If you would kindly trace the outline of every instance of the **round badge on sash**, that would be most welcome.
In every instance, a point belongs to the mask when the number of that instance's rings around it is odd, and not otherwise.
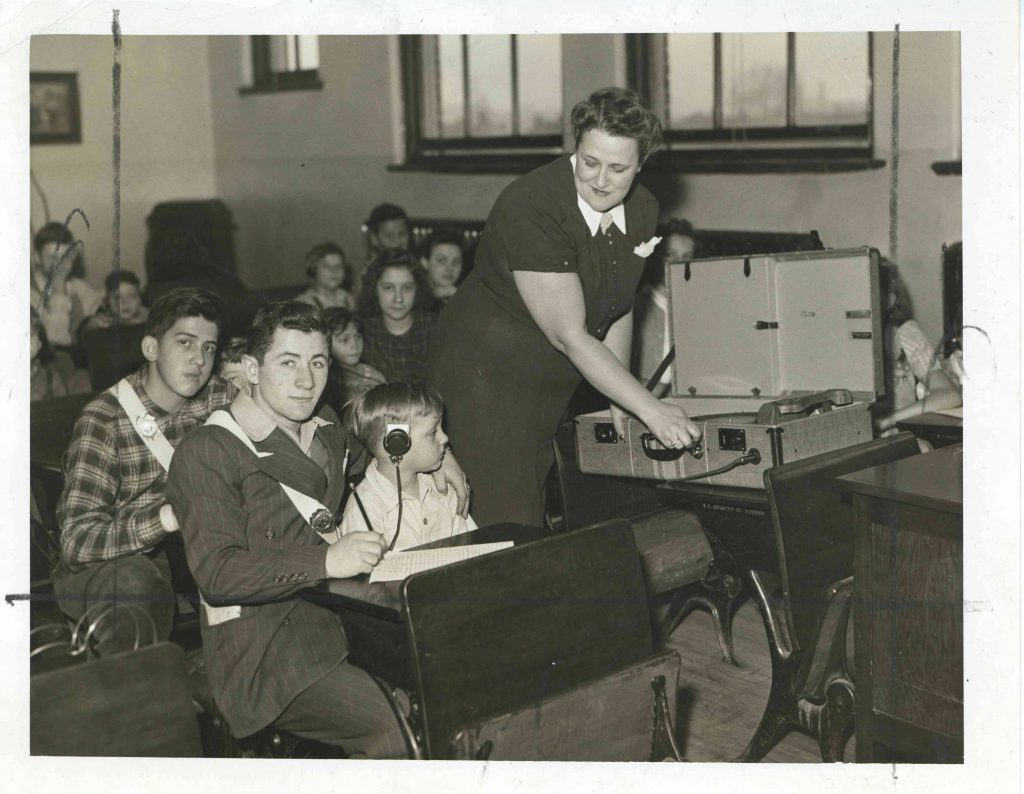
[[[309,520],[310,525],[317,533],[324,533],[332,530],[333,516],[329,510],[322,508],[313,513]]]

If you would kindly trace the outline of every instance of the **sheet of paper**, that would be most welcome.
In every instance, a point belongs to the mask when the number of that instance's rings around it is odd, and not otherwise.
[[[444,548],[388,552],[372,571],[369,579],[370,583],[402,580],[414,574],[512,547],[515,544],[511,541]]]

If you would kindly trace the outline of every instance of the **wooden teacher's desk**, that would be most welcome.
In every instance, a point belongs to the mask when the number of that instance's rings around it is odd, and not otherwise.
[[[839,485],[853,496],[855,540],[855,638],[858,695],[856,717],[857,761],[921,760],[935,762],[963,762],[963,583],[962,444],[841,477]]]

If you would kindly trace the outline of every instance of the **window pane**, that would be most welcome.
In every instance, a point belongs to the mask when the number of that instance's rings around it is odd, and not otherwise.
[[[713,63],[713,33],[693,34],[667,34],[667,68],[668,126],[672,129],[710,129],[713,125],[714,80]]]
[[[464,96],[462,35],[442,35],[437,37],[438,47],[441,130],[441,137],[464,137],[466,133],[464,126]]]
[[[868,33],[801,33],[796,35],[795,53],[797,94],[796,101],[796,121],[799,125],[864,124],[868,117]]]
[[[470,105],[469,136],[512,135],[511,58],[511,35],[469,35],[468,40]]]
[[[723,124],[727,127],[758,126],[786,126],[786,33],[772,33],[768,34],[722,34],[722,47]]]
[[[525,135],[558,134],[562,128],[562,92],[561,35],[522,35],[516,37],[518,78],[519,120],[519,133]]]
[[[298,68],[304,70],[319,69],[318,37],[314,35],[304,35],[296,37],[298,50]]]

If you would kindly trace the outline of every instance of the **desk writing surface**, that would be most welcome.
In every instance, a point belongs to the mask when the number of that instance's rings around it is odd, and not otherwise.
[[[59,470],[62,464],[62,457],[70,442],[75,421],[83,408],[96,394],[86,393],[33,402],[30,406],[30,461],[34,464]]]
[[[928,453],[913,456],[899,461],[870,468],[838,478],[842,490],[849,493],[856,493],[921,507],[933,508],[962,514],[963,462],[963,448],[961,443]]]
[[[352,608],[387,619],[398,621],[401,617],[401,581],[369,583],[369,575],[365,575],[344,579],[329,579],[304,594],[310,599],[325,606]],[[511,541],[517,545],[552,536],[549,531],[541,528],[509,523],[493,525],[416,547],[422,549],[452,547],[504,541]]]

